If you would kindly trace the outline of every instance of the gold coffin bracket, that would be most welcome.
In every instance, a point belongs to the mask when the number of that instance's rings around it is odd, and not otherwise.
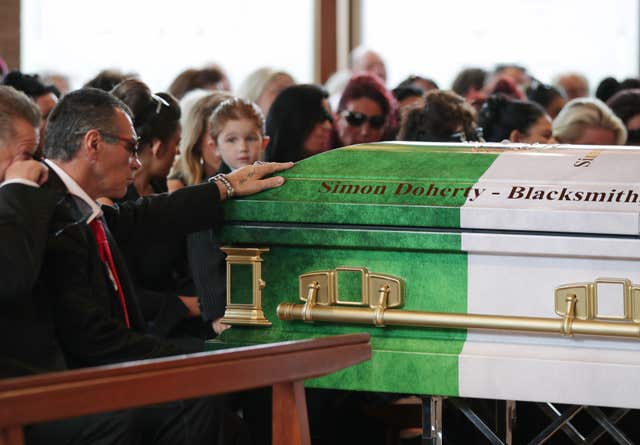
[[[430,312],[397,309],[403,305],[404,287],[402,279],[387,275],[370,273],[364,268],[352,268],[342,267],[332,271],[317,271],[304,274],[299,276],[300,298],[305,304],[281,303],[277,309],[277,316],[283,320],[293,320],[366,324],[376,326],[401,326],[476,329],[554,333],[569,336],[574,334],[633,338],[640,339],[640,286],[634,285],[628,279],[600,278],[591,283],[574,283],[557,287],[554,294],[555,312],[563,318],[525,317],[479,314]],[[338,291],[340,281],[336,278],[337,272],[344,271],[361,271],[363,292],[359,302],[341,301]],[[599,306],[598,290],[605,286],[621,290],[623,315],[606,314]]]
[[[261,276],[262,253],[269,252],[269,248],[248,248],[220,247],[226,255],[226,276],[227,282],[225,315],[220,322],[232,325],[259,326],[270,326],[273,324],[265,317],[262,307],[262,289],[267,285]],[[242,289],[246,288],[244,281],[251,280],[251,295],[242,295],[234,284],[239,280],[243,281]]]

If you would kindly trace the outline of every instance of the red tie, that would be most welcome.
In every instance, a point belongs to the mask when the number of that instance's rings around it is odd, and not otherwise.
[[[101,260],[107,265],[110,278],[118,294],[124,314],[126,326],[130,328],[130,323],[125,299],[122,288],[112,256],[103,223],[99,218],[94,218],[89,224],[89,225],[93,232],[97,241],[98,249]]]

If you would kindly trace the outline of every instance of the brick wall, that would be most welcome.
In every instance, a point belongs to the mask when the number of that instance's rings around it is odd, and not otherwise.
[[[0,56],[6,61],[10,68],[19,69],[20,65],[20,0],[0,0]]]

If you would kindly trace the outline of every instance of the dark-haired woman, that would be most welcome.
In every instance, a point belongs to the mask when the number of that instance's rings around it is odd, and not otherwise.
[[[555,142],[552,136],[551,120],[542,107],[535,102],[512,99],[502,95],[493,95],[488,98],[480,109],[478,117],[478,125],[482,128],[484,139],[488,142],[501,142],[507,140],[511,142],[528,143],[539,143],[546,144]]]
[[[202,350],[206,329],[201,320],[198,302],[190,277],[184,237],[176,239],[167,234],[167,242],[150,245],[131,244],[122,246],[150,334],[170,339],[193,352]],[[133,124],[140,141],[139,157],[143,166],[136,175],[133,183],[129,185],[125,198],[115,197],[115,202],[136,200],[140,197],[167,191],[166,179],[176,156],[181,135],[180,109],[174,98],[166,93],[152,94],[147,85],[136,79],[127,79],[116,86],[111,92],[128,105],[133,114]]]
[[[294,162],[325,151],[331,148],[331,139],[333,128],[333,122],[328,101],[328,93],[319,86],[308,84],[290,86],[282,91],[276,98],[271,107],[266,120],[266,133],[270,138],[265,155],[267,161],[285,160]]]
[[[536,80],[534,80],[526,91],[527,98],[543,107],[545,111],[551,119],[554,119],[565,105],[567,101],[566,97],[563,92],[554,86],[542,83]]]

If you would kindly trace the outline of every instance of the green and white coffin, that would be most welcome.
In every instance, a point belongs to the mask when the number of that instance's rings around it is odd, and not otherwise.
[[[606,277],[640,284],[640,150],[590,147],[514,147],[491,145],[380,143],[333,150],[304,160],[283,175],[288,179],[283,187],[227,203],[226,226],[220,235],[223,245],[268,248],[262,262],[262,307],[271,327],[235,326],[221,336],[225,347],[335,334],[368,331],[372,336],[373,360],[309,383],[315,387],[519,400],[543,401],[640,408],[640,339],[478,330],[384,326],[278,320],[275,309],[282,302],[301,303],[298,277],[309,272],[351,267],[402,278],[405,288],[404,310],[556,318],[554,290],[567,283],[591,283]],[[601,284],[597,312],[604,317],[624,317],[622,284]],[[231,280],[232,301],[256,284],[236,273]]]

